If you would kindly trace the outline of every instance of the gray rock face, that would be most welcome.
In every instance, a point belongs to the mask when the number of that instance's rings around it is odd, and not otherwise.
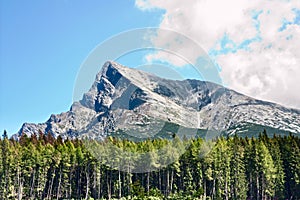
[[[88,136],[94,138],[102,139],[110,133],[120,130],[143,137],[150,137],[157,133],[164,125],[167,121],[184,127],[202,129],[210,129],[224,131],[228,130],[228,134],[235,132],[232,128],[244,123],[251,123],[270,127],[295,133],[300,133],[300,110],[287,108],[273,103],[257,100],[221,86],[210,82],[195,80],[186,80],[180,81],[164,79],[151,74],[134,69],[128,68],[113,62],[106,62],[100,72],[96,75],[96,79],[89,91],[83,95],[83,99],[72,104],[70,111],[56,115],[52,115],[46,123],[35,124],[24,123],[18,134],[25,133],[29,135],[40,131],[49,132],[56,136],[69,137]]]

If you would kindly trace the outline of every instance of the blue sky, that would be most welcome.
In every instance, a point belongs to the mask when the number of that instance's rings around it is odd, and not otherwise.
[[[207,1],[197,0],[176,0],[168,1],[146,0],[120,0],[108,1],[92,0],[88,1],[70,0],[46,0],[42,1],[34,0],[20,1],[12,0],[2,1],[0,3],[0,131],[7,130],[10,135],[17,132],[24,122],[30,122],[37,123],[46,121],[50,115],[68,111],[73,101],[73,91],[78,73],[82,64],[93,49],[106,40],[122,32],[138,28],[149,27],[155,27],[174,30],[196,42],[201,49],[209,55],[212,60],[219,82],[232,89],[255,98],[275,102],[289,107],[300,108],[300,94],[294,91],[300,91],[299,79],[300,75],[300,7],[299,0],[211,0]],[[134,67],[147,63],[153,63],[157,66],[143,66],[144,70],[151,71],[167,77],[200,78],[195,71],[194,65],[207,65],[206,59],[199,59],[200,53],[190,46],[194,42],[181,44],[176,35],[168,37],[161,32],[153,35],[153,47],[160,47],[165,45],[194,61],[187,65],[182,65],[182,60],[173,58],[163,51],[135,51],[116,60],[122,64]],[[167,67],[164,71],[162,65]]]
[[[115,34],[129,29],[150,26],[159,26],[161,11],[144,12],[135,7],[134,1],[117,0],[113,1],[70,1],[66,0],[40,1],[33,0],[21,1],[10,0],[8,1],[1,1],[0,10],[0,85],[0,131],[6,129],[10,135],[18,131],[23,122],[45,122],[52,113],[59,113],[68,110],[72,103],[74,82],[80,66],[91,50],[101,42]]]

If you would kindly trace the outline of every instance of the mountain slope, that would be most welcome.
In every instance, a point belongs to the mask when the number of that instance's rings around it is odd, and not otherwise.
[[[193,129],[216,130],[220,132],[236,133],[243,128],[234,128],[249,124],[252,124],[295,133],[300,133],[300,110],[286,108],[280,105],[255,99],[210,82],[195,80],[186,80],[180,81],[164,79],[148,73],[134,69],[128,68],[113,62],[106,62],[96,77],[95,81],[89,91],[84,94],[81,101],[72,104],[70,111],[56,115],[52,115],[47,122],[39,124],[24,123],[18,134],[24,133],[29,134],[37,133],[39,130],[52,133],[54,136],[73,137],[86,135],[95,138],[102,138],[109,134],[121,131],[135,137],[145,138],[152,137],[161,131],[166,122]]]

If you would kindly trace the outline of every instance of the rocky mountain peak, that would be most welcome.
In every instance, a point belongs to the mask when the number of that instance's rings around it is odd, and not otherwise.
[[[36,133],[40,130],[44,132],[50,132],[55,136],[60,135],[67,137],[72,137],[84,135],[88,135],[92,137],[102,138],[114,132],[119,131],[130,133],[136,137],[147,137],[156,133],[163,127],[166,122],[178,125],[183,127],[197,129],[209,129],[225,131],[229,134],[238,131],[240,126],[247,124],[253,124],[296,133],[300,133],[300,110],[291,109],[272,103],[254,99],[213,83],[197,80],[183,80],[183,81],[163,79],[152,74],[131,68],[126,67],[112,61],[107,61],[97,75],[89,91],[84,94],[82,99],[78,102],[74,102],[69,111],[56,115],[52,115],[46,123],[36,124],[25,123],[19,131],[19,135],[24,132],[28,134]]]

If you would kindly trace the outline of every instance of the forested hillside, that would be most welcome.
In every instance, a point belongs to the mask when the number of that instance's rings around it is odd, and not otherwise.
[[[275,136],[269,139],[266,133],[262,133],[259,138],[255,139],[233,137],[229,138],[220,138],[215,141],[207,143],[200,138],[196,139],[185,139],[181,140],[175,136],[173,140],[159,139],[134,142],[127,140],[121,140],[109,137],[104,142],[91,141],[96,148],[106,147],[105,143],[110,143],[119,148],[134,152],[151,151],[151,161],[156,171],[141,173],[133,173],[135,167],[133,163],[126,171],[117,168],[111,169],[104,160],[96,159],[81,140],[62,140],[59,136],[56,140],[50,135],[40,133],[29,138],[23,135],[18,142],[4,137],[0,142],[0,199],[118,199],[122,198],[131,199],[182,199],[300,199],[300,138],[291,135],[286,137]],[[160,164],[169,159],[170,155],[187,147],[180,159],[165,167]],[[113,160],[118,159],[113,149],[106,148],[102,153],[101,157]],[[155,155],[155,150],[172,142],[177,146],[168,149],[163,155]],[[131,159],[137,160],[142,159],[137,156]]]

